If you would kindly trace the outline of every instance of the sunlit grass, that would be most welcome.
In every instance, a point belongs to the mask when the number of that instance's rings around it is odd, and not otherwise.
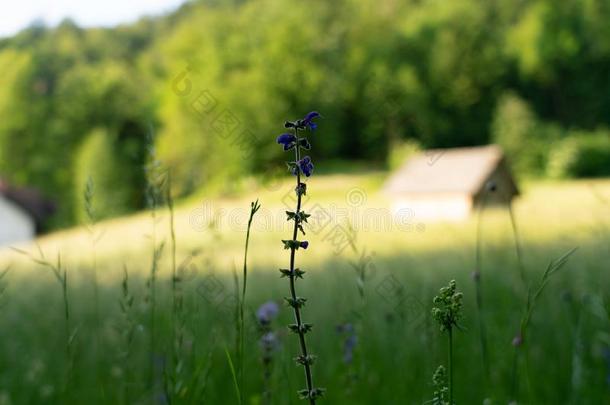
[[[313,198],[314,204],[306,200],[304,208],[327,211],[333,218],[321,232],[308,234],[311,243],[318,245],[305,259],[314,270],[321,264],[336,256],[335,248],[324,241],[333,226],[345,227],[350,223],[357,232],[358,242],[380,255],[392,255],[402,252],[415,256],[419,253],[450,249],[463,250],[468,256],[474,248],[475,228],[474,219],[461,223],[426,223],[414,217],[411,222],[412,228],[392,222],[389,200],[380,189],[384,172],[364,174],[317,176]],[[256,190],[239,197],[190,200],[176,206],[175,225],[180,255],[187,255],[191,250],[204,249],[215,256],[221,269],[230,270],[239,260],[241,253],[242,234],[248,219],[247,206],[257,195],[263,206],[253,225],[253,243],[252,260],[258,268],[276,269],[281,263],[281,255],[269,255],[269,250],[277,247],[282,236],[290,229],[283,212],[289,208],[293,190],[288,180],[259,186]],[[537,182],[525,184],[515,205],[516,215],[525,245],[556,243],[563,246],[572,246],[582,239],[590,239],[603,230],[601,221],[606,217],[608,207],[601,198],[610,199],[610,180],[584,180],[569,182]],[[101,280],[109,281],[122,276],[122,262],[137,270],[146,268],[137,265],[148,253],[148,239],[152,231],[150,214],[143,212],[129,217],[110,220],[96,225],[101,238],[96,248],[100,266],[107,268],[100,275]],[[89,265],[91,254],[90,235],[84,227],[49,234],[36,241],[44,251],[50,254],[61,251],[65,262],[74,266]],[[510,243],[510,223],[507,211],[494,209],[483,214],[483,231],[486,243]],[[21,263],[24,259],[4,248],[0,254],[1,263]],[[158,240],[169,239],[168,226],[157,226]],[[169,221],[169,212],[159,211],[159,221]],[[19,245],[23,249],[36,249],[33,245]],[[360,200],[347,201],[351,196]]]
[[[384,172],[316,176],[311,198],[332,215],[332,220],[322,231],[309,230],[307,237],[313,247],[298,266],[308,272],[308,282],[302,285],[303,294],[324,297],[307,304],[308,317],[318,328],[311,341],[325,365],[315,370],[328,389],[328,402],[335,404],[404,403],[403,397],[419,404],[432,397],[431,375],[445,357],[444,348],[430,322],[431,300],[439,286],[454,278],[464,291],[465,331],[456,337],[460,350],[455,355],[456,403],[480,403],[484,397],[510,398],[511,342],[518,329],[524,303],[508,213],[504,210],[484,211],[482,230],[482,269],[487,318],[492,390],[484,390],[475,384],[484,375],[480,364],[471,274],[475,268],[476,221],[460,223],[420,223],[415,216],[411,228],[365,229],[362,216],[389,212],[389,199],[380,192]],[[531,403],[554,403],[571,394],[601,399],[607,392],[604,387],[603,334],[609,325],[603,317],[603,302],[610,280],[605,271],[610,260],[608,210],[610,180],[562,182],[534,182],[523,185],[515,210],[524,249],[524,264],[530,280],[537,280],[550,261],[576,246],[580,247],[542,296],[530,325],[528,351],[530,388],[521,383],[519,397]],[[192,359],[184,373],[197,370],[197,387],[215,403],[233,392],[223,347],[234,339],[233,311],[205,296],[201,288],[211,274],[218,278],[221,299],[233,294],[232,272],[243,261],[243,243],[251,199],[258,196],[262,206],[253,223],[249,250],[247,313],[264,302],[287,295],[277,270],[287,261],[280,242],[289,229],[282,200],[285,195],[293,195],[290,181],[258,185],[245,195],[182,202],[175,205],[175,225],[178,267],[190,259],[184,285],[186,359]],[[146,349],[149,336],[145,281],[150,267],[152,218],[147,212],[94,225],[103,235],[96,247],[100,295],[99,339],[105,356],[103,360],[87,349],[94,336],[93,287],[90,233],[85,229],[71,229],[46,236],[36,242],[50,259],[59,251],[68,276],[71,319],[78,332],[74,338],[74,396],[104,393],[115,399],[123,394],[113,391],[114,382],[128,374],[130,395],[141,396],[147,392],[145,373],[150,364]],[[13,375],[7,383],[15,403],[42,403],[59,394],[62,351],[49,351],[49,347],[62,347],[65,338],[61,328],[62,298],[50,273],[8,248],[0,254],[0,267],[12,266],[1,282],[8,287],[2,295],[4,345],[0,353]],[[171,254],[166,250],[159,263],[157,332],[160,350],[166,350],[171,334]],[[358,276],[347,262],[358,258],[350,247],[338,251],[326,238],[332,226],[346,226],[353,225],[358,249],[366,249],[371,266],[363,288],[366,299],[361,300]],[[286,366],[297,347],[281,332],[282,347],[269,385],[278,401],[292,397],[300,382]],[[354,321],[353,307],[362,307],[353,371],[357,384],[346,385],[347,369],[341,359],[342,338],[336,332],[337,325]],[[129,270],[129,295],[135,297],[130,314],[134,332],[127,371],[122,350],[124,337],[115,328],[125,323],[119,307],[125,268]],[[165,208],[157,210],[156,239],[169,242],[169,213]],[[246,369],[256,369],[259,349],[251,329],[246,338]],[[247,398],[260,392],[259,380],[249,375],[243,388]],[[588,379],[574,382],[574,361],[581,362]],[[214,226],[200,219],[217,211],[223,214]],[[563,366],[549,370],[544,361],[555,357]],[[591,353],[581,350],[577,339],[586,339],[592,346]],[[289,323],[289,310],[282,310],[278,324]],[[18,246],[37,255],[35,244]],[[39,390],[28,390],[32,378],[39,382]],[[314,211],[315,205],[306,203],[305,210]],[[390,281],[398,290],[387,289]],[[407,374],[394,372],[406,368]]]
[[[312,264],[319,264],[336,255],[333,247],[323,241],[332,226],[346,226],[349,222],[357,230],[359,242],[381,255],[391,255],[403,251],[415,256],[419,252],[453,249],[473,249],[475,233],[474,219],[461,223],[426,223],[414,217],[411,222],[413,229],[392,222],[388,197],[379,190],[384,173],[320,176],[315,179],[314,204],[306,200],[304,207],[324,210],[334,217],[323,231],[309,234],[311,242],[320,245],[305,258]],[[269,255],[267,250],[277,247],[279,238],[289,229],[284,212],[289,206],[283,206],[281,200],[289,204],[292,197],[291,182],[273,182],[241,197],[202,199],[176,205],[175,222],[178,245],[182,255],[194,249],[210,249],[220,262],[220,267],[228,270],[240,256],[242,234],[248,219],[247,205],[257,195],[263,206],[253,225],[255,251],[251,252],[253,261],[259,267],[275,268],[282,260],[276,255]],[[585,180],[556,183],[547,182],[526,184],[516,202],[516,215],[526,246],[553,242],[569,246],[583,238],[587,239],[602,231],[601,225],[608,208],[600,197],[610,199],[610,180]],[[150,215],[144,212],[132,216],[110,220],[96,225],[102,236],[97,246],[100,263],[117,265],[123,262],[131,264],[147,253],[147,240],[152,230]],[[43,236],[37,242],[45,252],[62,252],[67,263],[87,265],[91,255],[89,234],[85,228],[76,228]],[[496,209],[483,213],[483,232],[487,243],[509,241],[509,217],[505,211]],[[3,248],[0,259],[3,263],[24,260]],[[166,226],[158,226],[157,233],[160,240],[170,238]],[[166,221],[170,218],[167,212],[159,211],[159,221]],[[352,194],[360,198],[356,203],[347,201]],[[121,276],[123,267],[119,266],[112,276]],[[213,216],[218,216],[216,226],[211,224]],[[21,245],[20,248],[33,249],[33,246]]]

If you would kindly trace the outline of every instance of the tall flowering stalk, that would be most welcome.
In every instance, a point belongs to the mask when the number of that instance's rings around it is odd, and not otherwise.
[[[245,304],[247,285],[247,274],[248,276],[247,265],[248,251],[251,228],[254,216],[261,206],[257,199],[255,202],[251,202],[251,209],[247,228],[245,244],[243,267],[243,273],[241,297],[238,296],[237,302],[238,306],[238,348],[239,368],[240,396],[240,403],[244,403],[244,378],[245,364],[244,366],[245,357]],[[239,284],[236,280],[236,285],[239,290]]]
[[[447,332],[448,336],[448,378],[445,378],[445,370],[442,366],[437,369],[434,376],[433,381],[436,388],[434,403],[440,405],[454,405],[453,396],[454,389],[453,372],[453,331],[455,327],[459,328],[459,321],[462,317],[462,305],[463,297],[462,293],[457,291],[457,285],[455,280],[451,280],[448,286],[441,288],[438,295],[434,297],[433,304],[432,315],[439,325],[441,332]],[[443,385],[446,380],[447,386]]]
[[[147,204],[151,214],[152,230],[149,237],[152,243],[152,251],[149,277],[146,282],[147,291],[146,302],[148,303],[150,311],[149,316],[149,339],[150,359],[149,382],[151,389],[155,392],[159,390],[158,385],[164,385],[156,377],[158,373],[155,360],[156,356],[157,340],[156,342],[157,332],[156,328],[157,308],[157,281],[159,266],[163,253],[165,245],[165,241],[158,243],[157,226],[159,219],[158,211],[163,199],[163,191],[166,186],[166,182],[167,178],[166,173],[162,168],[161,162],[157,160],[154,145],[154,138],[152,134],[148,132],[147,139],[147,145],[148,157],[150,161],[145,167],[146,185],[145,195]]]
[[[285,121],[285,128],[292,129],[293,133],[284,133],[277,138],[277,143],[283,146],[284,151],[294,150],[295,160],[288,163],[289,170],[296,178],[296,185],[295,190],[297,201],[295,211],[286,211],[288,221],[294,221],[292,239],[282,241],[285,249],[290,251],[290,263],[288,269],[280,269],[282,276],[289,278],[290,297],[285,298],[288,305],[293,308],[295,323],[288,326],[298,336],[301,352],[295,359],[297,363],[304,367],[307,388],[298,391],[300,398],[308,400],[311,405],[315,405],[317,399],[323,395],[324,389],[314,387],[311,368],[316,357],[308,352],[306,340],[306,334],[311,331],[313,324],[303,323],[301,310],[307,299],[297,296],[296,289],[296,279],[302,278],[305,272],[295,267],[295,260],[296,252],[299,248],[307,249],[309,245],[308,241],[301,241],[297,239],[299,230],[305,236],[303,225],[310,215],[301,210],[302,196],[306,194],[306,184],[301,181],[303,176],[307,177],[311,176],[314,166],[309,156],[301,157],[301,150],[308,150],[312,147],[306,137],[299,134],[299,131],[314,131],[317,125],[312,121],[320,115],[314,111],[309,113],[302,119],[293,122]]]
[[[526,331],[528,327],[538,299],[549,282],[551,277],[566,264],[571,255],[578,249],[573,248],[562,256],[550,262],[542,276],[536,289],[528,288],[525,309],[520,322],[518,333],[512,340],[512,344],[515,349],[513,358],[512,381],[512,388],[511,386],[513,400],[517,400],[518,364],[520,351],[524,349],[526,335]],[[527,354],[524,353],[526,362],[525,368],[528,387],[530,386],[528,369]]]
[[[72,329],[71,310],[68,292],[68,272],[62,263],[61,254],[57,252],[57,258],[55,263],[48,261],[40,246],[36,245],[38,249],[39,256],[35,256],[25,251],[15,248],[10,248],[18,253],[27,257],[35,263],[47,269],[51,270],[61,288],[63,303],[64,329],[65,347],[65,363],[64,378],[61,391],[64,396],[64,403],[70,402],[72,395],[71,389],[73,373],[75,369],[74,364],[75,359],[73,346],[74,346],[79,327]],[[8,268],[2,275],[3,278]]]

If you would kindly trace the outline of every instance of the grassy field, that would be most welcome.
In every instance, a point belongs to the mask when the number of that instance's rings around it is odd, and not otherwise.
[[[486,324],[490,370],[485,374],[479,341],[479,321],[472,273],[476,269],[477,221],[448,224],[420,222],[416,217],[392,221],[388,200],[379,189],[387,173],[371,172],[312,177],[304,209],[314,215],[307,232],[310,248],[298,252],[298,266],[308,273],[297,285],[300,295],[309,298],[303,316],[315,326],[308,338],[311,350],[319,357],[314,367],[315,384],[327,388],[326,404],[423,404],[433,397],[432,375],[439,364],[446,364],[446,340],[431,319],[432,297],[453,278],[464,293],[463,331],[455,331],[455,395],[457,404],[505,404],[512,400],[528,404],[610,404],[610,220],[610,180],[526,183],[514,207],[528,286],[535,289],[549,263],[574,247],[579,248],[548,284],[537,302],[526,337],[515,363],[513,341],[526,305],[526,288],[521,281],[510,218],[506,209],[484,210],[480,220],[482,318]],[[175,211],[176,263],[180,277],[172,284],[173,259],[169,209],[163,207],[158,210],[45,236],[32,245],[17,246],[40,262],[40,252],[54,269],[10,249],[0,250],[0,268],[10,267],[2,279],[0,404],[191,403],[238,404],[227,353],[235,360],[235,297],[234,270],[240,273],[250,201],[258,198],[262,205],[254,220],[250,244],[244,384],[244,404],[262,404],[263,371],[255,311],[262,303],[288,296],[288,281],[279,278],[278,268],[287,266],[288,257],[279,240],[291,237],[284,211],[292,207],[292,183],[274,180],[262,185],[253,181],[239,186],[250,191],[231,197],[208,199],[197,196],[178,204]],[[299,404],[295,392],[303,387],[302,370],[291,360],[298,352],[296,340],[284,326],[291,322],[291,309],[283,306],[271,328],[278,331],[279,343],[272,356],[270,382],[271,404]],[[346,333],[338,333],[338,325],[352,324],[357,341],[351,362],[345,362]],[[358,278],[352,264],[367,269],[364,280]]]

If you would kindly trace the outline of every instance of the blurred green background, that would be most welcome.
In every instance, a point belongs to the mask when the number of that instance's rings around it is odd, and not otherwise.
[[[209,0],[188,2],[172,13],[110,28],[80,28],[68,19],[51,29],[37,23],[0,43],[0,174],[12,184],[38,187],[58,203],[59,212],[47,226],[53,228],[72,225],[82,217],[81,194],[90,174],[103,195],[105,190],[112,193],[112,204],[98,203],[100,217],[110,217],[143,208],[148,142],[154,143],[157,158],[173,172],[173,191],[178,198],[203,190],[227,192],[245,175],[268,172],[283,157],[274,143],[284,119],[316,109],[324,115],[322,135],[313,137],[315,159],[359,160],[378,168],[401,160],[401,153],[418,148],[462,146],[501,143],[519,175],[533,177],[585,177],[610,175],[610,0],[479,1],[360,0],[299,2],[286,0]]]
[[[314,369],[316,383],[328,388],[326,404],[423,404],[432,398],[431,374],[445,359],[445,342],[429,316],[434,294],[451,279],[456,279],[465,299],[464,330],[456,335],[456,404],[610,404],[610,222],[610,0],[309,0],[209,0],[186,2],[175,11],[110,28],[83,28],[68,20],[50,28],[38,23],[0,41],[0,178],[13,185],[39,188],[59,209],[45,227],[52,233],[20,247],[35,260],[7,248],[0,251],[0,404],[236,404],[227,351],[235,355],[234,278],[231,272],[240,269],[249,203],[258,198],[263,207],[253,223],[247,298],[247,327],[256,327],[255,310],[268,300],[280,301],[289,288],[276,272],[289,261],[279,242],[291,234],[284,216],[287,192],[293,194],[294,178],[284,170],[287,157],[275,142],[285,119],[295,119],[314,109],[322,112],[318,131],[310,136],[315,172],[308,185],[309,208],[333,209],[332,225],[353,228],[352,246],[338,252],[323,232],[306,231],[311,248],[299,252],[298,265],[308,272],[298,291],[309,300],[303,316],[316,325],[309,341],[319,360]],[[388,175],[412,153],[427,148],[481,145],[501,144],[517,177],[521,195],[515,202],[456,223],[416,223],[410,228],[368,229],[340,213],[373,220],[388,218],[391,201],[380,191]],[[295,393],[304,382],[293,362],[298,342],[284,330],[293,315],[284,307],[273,325],[281,343],[274,355],[271,383],[274,405],[298,404]],[[521,359],[516,357],[512,343],[527,301],[526,288],[536,288],[549,261],[576,247],[580,248],[540,297]],[[245,405],[263,404],[259,332],[247,329]],[[483,373],[477,320],[487,321],[492,374]],[[351,363],[343,360],[345,337],[336,331],[340,324],[353,323],[358,340]],[[477,311],[474,272],[481,270],[485,311]],[[53,262],[61,256],[65,280],[45,267],[40,255]],[[162,183],[167,168],[171,174],[171,194]],[[210,280],[217,282],[216,297],[205,293]],[[360,265],[372,273],[364,279],[353,270]],[[355,190],[362,198],[356,205],[348,198]],[[522,265],[527,278],[526,286],[518,276]],[[185,301],[177,310],[175,296]]]

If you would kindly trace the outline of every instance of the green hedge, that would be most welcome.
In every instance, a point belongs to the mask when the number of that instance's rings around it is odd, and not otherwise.
[[[563,131],[560,127],[554,124],[542,121],[536,115],[528,102],[512,92],[507,92],[499,100],[494,116],[491,131],[493,142],[498,144],[503,148],[514,171],[521,175],[539,177],[544,176],[548,162],[550,150],[549,146],[561,138]]]
[[[92,202],[95,219],[99,220],[124,214],[136,208],[133,203],[131,177],[131,173],[134,169],[117,154],[116,140],[114,136],[104,129],[94,129],[85,139],[78,151],[76,159],[74,188],[75,204],[75,218],[80,222],[85,222],[87,218],[84,195],[88,180],[92,179],[94,192]]]
[[[570,132],[568,136],[558,142],[551,149],[547,169],[547,173],[550,177],[559,178],[570,178],[589,177],[610,176],[610,131],[604,129],[593,132],[575,131]]]

